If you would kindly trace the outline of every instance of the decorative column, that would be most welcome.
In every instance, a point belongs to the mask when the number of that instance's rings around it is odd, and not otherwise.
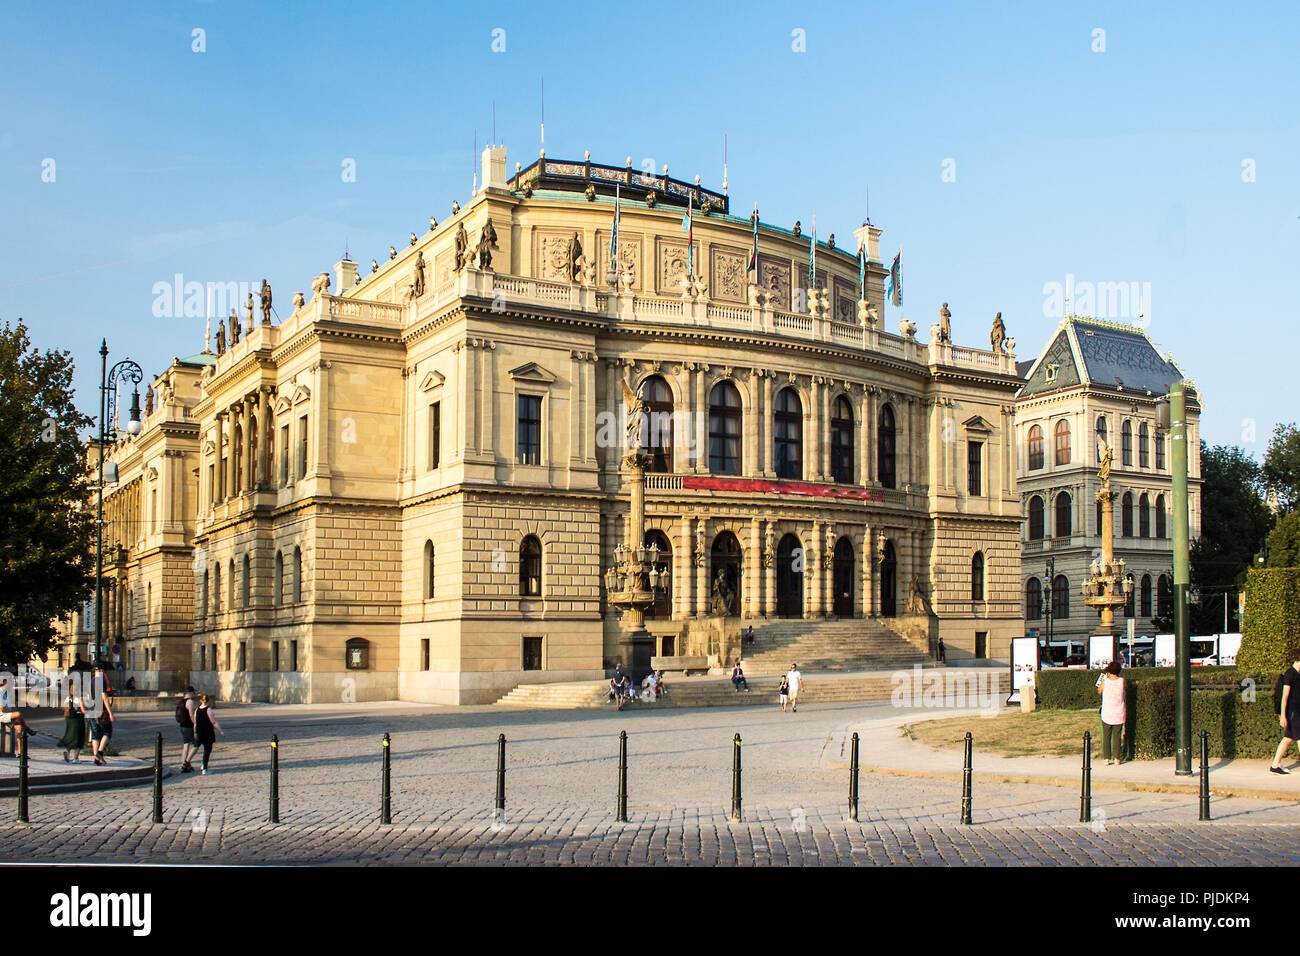
[[[835,590],[834,577],[834,550],[835,534],[833,524],[828,524],[824,530],[824,538],[820,543],[822,564],[824,569],[820,602],[821,606],[820,612],[822,616],[829,617],[833,614]]]
[[[692,616],[692,583],[695,577],[694,571],[692,521],[690,517],[683,515],[680,519],[680,545],[675,549],[672,585],[674,589],[674,617],[684,619]]]
[[[766,523],[763,557],[764,579],[763,612],[765,617],[774,617],[776,613],[776,561],[775,557],[776,537],[776,522],[769,519]]]
[[[228,423],[227,458],[225,469],[226,475],[226,493],[224,497],[227,501],[234,496],[236,483],[236,463],[237,457],[236,432],[237,418],[235,409],[233,405],[227,412]]]
[[[457,409],[456,420],[456,457],[462,461],[475,450],[477,395],[476,372],[472,349],[468,340],[462,340],[452,345],[457,375],[456,392]],[[611,472],[618,468],[617,457],[612,455],[607,465]]]
[[[813,618],[821,616],[821,568],[820,553],[821,525],[820,521],[814,521],[808,539],[804,541],[804,553],[805,573],[803,594],[804,602],[804,618]]]
[[[259,391],[258,417],[259,427],[258,442],[260,450],[258,457],[259,465],[259,473],[257,477],[258,489],[273,486],[272,438],[274,427],[270,403],[272,386],[260,386]]]
[[[702,516],[696,518],[695,555],[696,565],[696,613],[698,617],[703,618],[707,617],[709,613],[708,561],[709,553],[709,548],[707,528],[708,518]]]
[[[329,465],[330,458],[328,449],[329,435],[328,425],[330,413],[328,372],[332,363],[323,359],[311,369],[315,374],[313,393],[315,418],[315,435],[314,448],[309,465],[313,468],[315,477],[328,480],[331,473]],[[330,490],[325,486],[324,491]]]
[[[478,454],[494,459],[497,445],[494,429],[494,408],[495,402],[494,379],[494,362],[493,355],[496,345],[494,341],[485,339],[480,341],[479,358],[481,367],[480,372],[480,394],[481,404],[479,416],[479,429]],[[570,455],[574,453],[571,447]]]
[[[704,416],[704,429],[703,441],[698,442],[694,459],[691,470],[697,473],[707,473],[709,464],[708,459],[708,408],[705,384],[705,376],[708,366],[702,363],[693,363],[687,365],[692,371],[693,382],[694,406],[692,410],[695,414]]]
[[[860,548],[861,566],[862,599],[861,603],[863,617],[874,617],[876,612],[875,605],[874,578],[874,572],[876,560],[872,526],[868,523],[864,527],[864,534]]]
[[[762,475],[769,478],[775,477],[771,429],[772,421],[771,417],[773,402],[773,383],[775,373],[769,370],[763,370],[755,374],[761,375],[763,384],[762,393],[762,407],[758,410],[759,420],[759,460]]]
[[[750,526],[750,538],[745,573],[746,580],[744,605],[746,616],[751,618],[759,616],[761,605],[760,582],[762,568],[760,540],[760,518],[753,517]]]

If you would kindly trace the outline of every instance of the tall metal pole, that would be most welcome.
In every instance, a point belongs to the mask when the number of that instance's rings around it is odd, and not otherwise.
[[[1175,662],[1175,710],[1176,775],[1190,775],[1192,770],[1191,690],[1188,593],[1189,589],[1189,535],[1188,469],[1189,453],[1187,440],[1185,383],[1180,381],[1171,385],[1169,397],[1172,463],[1174,600]]]
[[[102,549],[104,482],[104,445],[106,438],[105,423],[107,387],[107,361],[108,351],[105,338],[101,344],[101,380],[98,455],[97,515],[96,528],[96,592],[95,615],[95,643],[90,655],[91,663],[97,665],[99,649],[103,638],[102,603],[102,574],[103,556]]]

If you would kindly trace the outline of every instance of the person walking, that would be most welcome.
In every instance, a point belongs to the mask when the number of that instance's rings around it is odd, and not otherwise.
[[[208,774],[210,757],[215,741],[215,736],[218,732],[224,739],[225,735],[214,715],[209,696],[203,693],[200,697],[194,720],[194,736],[196,743],[201,745],[203,749],[201,774]]]
[[[64,761],[69,763],[71,754],[71,762],[79,762],[81,750],[85,748],[86,736],[86,723],[84,713],[84,704],[81,698],[70,690],[63,703],[64,731],[56,746],[64,749]]]
[[[111,739],[115,720],[111,706],[111,700],[113,693],[112,688],[105,688],[101,697],[101,713],[96,717],[90,720],[90,731],[92,750],[95,765],[104,766],[107,762],[103,754]]]
[[[1100,715],[1102,738],[1102,756],[1109,766],[1123,763],[1122,730],[1126,720],[1125,681],[1120,675],[1121,665],[1119,660],[1110,662],[1103,672],[1097,687],[1102,701]]]
[[[787,693],[791,707],[791,712],[797,712],[797,701],[803,685],[802,676],[799,670],[797,663],[792,663],[791,667],[786,676],[788,683]]]
[[[191,761],[195,751],[194,724],[194,719],[197,709],[196,692],[194,686],[187,686],[185,695],[178,704],[175,717],[180,729],[182,740],[182,772],[193,772]]]
[[[1283,732],[1283,736],[1269,769],[1272,773],[1285,775],[1291,772],[1280,765],[1292,744],[1300,740],[1300,646],[1292,653],[1293,663],[1283,673],[1280,678],[1280,699],[1278,699],[1278,719]]]
[[[782,675],[778,690],[779,694],[779,701],[781,712],[785,714],[789,699],[788,691],[789,689],[789,680],[787,675]]]
[[[937,662],[946,662],[946,648],[942,637],[939,637],[937,645]]]

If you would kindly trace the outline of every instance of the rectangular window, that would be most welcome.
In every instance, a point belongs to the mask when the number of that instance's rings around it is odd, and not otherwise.
[[[968,445],[968,494],[972,496],[982,496],[982,442],[970,441]]]
[[[542,637],[523,637],[523,670],[542,670]]]
[[[520,464],[540,465],[541,405],[541,396],[519,395],[517,401],[517,459]]]
[[[440,467],[440,443],[441,439],[440,418],[440,402],[434,402],[429,407],[429,469],[436,469]]]
[[[280,664],[280,642],[275,640],[272,644],[272,670],[277,672],[281,669]]]
[[[227,480],[228,470],[228,461],[227,457],[223,455],[220,459],[220,469],[218,473],[218,499],[223,501],[226,497]]]
[[[247,641],[241,641],[239,645],[238,662],[238,670],[243,671],[247,670]]]
[[[285,487],[289,482],[289,425],[286,424],[280,427],[280,485]]]
[[[210,646],[212,669],[216,670],[218,665],[217,644],[213,643]]]
[[[210,507],[215,504],[215,465],[209,462],[207,476],[207,499]]]
[[[207,649],[206,645],[200,645],[200,671],[207,670]],[[134,669],[134,662],[131,668]]]
[[[982,659],[987,658],[987,632],[976,632],[975,637],[975,651],[974,655],[976,659]]]
[[[290,643],[290,671],[299,671],[298,656],[298,641],[293,639]]]
[[[420,671],[430,671],[430,639],[421,639],[421,656]]]
[[[308,452],[308,416],[304,415],[299,420],[300,439],[299,448],[298,478],[302,478],[307,475]]]
[[[156,489],[151,491],[150,533],[154,533],[157,529],[158,509],[158,493]]]
[[[226,643],[224,646],[224,660],[225,664],[224,668],[227,672],[231,670],[232,658],[232,647],[230,643]]]

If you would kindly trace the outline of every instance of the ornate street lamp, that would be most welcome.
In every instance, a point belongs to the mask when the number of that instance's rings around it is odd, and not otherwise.
[[[117,392],[122,380],[138,385],[144,377],[140,366],[129,358],[117,363],[109,370],[107,366],[108,349],[104,339],[101,345],[101,402],[99,422],[99,449],[97,503],[95,643],[90,656],[92,665],[98,666],[100,651],[103,644],[103,622],[102,605],[104,462],[107,420],[112,419],[116,428],[117,412]],[[132,436],[138,435],[142,428],[140,417],[139,392],[137,387],[134,391],[126,432]]]

